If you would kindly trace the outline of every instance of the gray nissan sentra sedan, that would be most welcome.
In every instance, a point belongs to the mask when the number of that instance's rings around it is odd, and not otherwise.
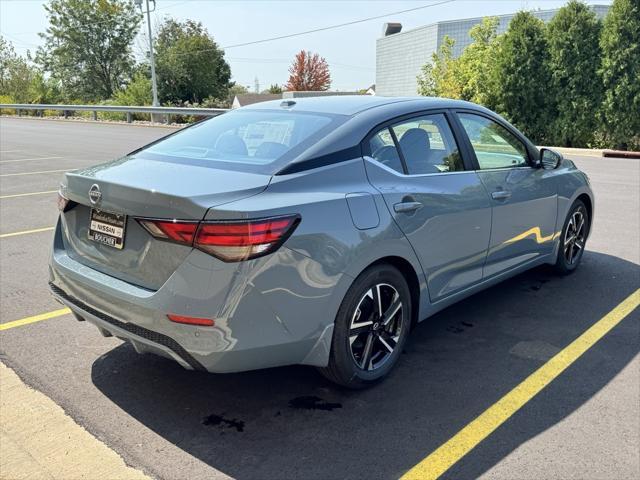
[[[127,339],[138,352],[151,352],[171,358],[186,368],[214,372],[232,372],[293,364],[315,365],[330,380],[349,387],[364,387],[385,376],[396,363],[413,325],[459,300],[525,270],[547,262],[565,275],[580,264],[593,217],[593,196],[587,176],[557,152],[537,148],[505,120],[489,110],[467,102],[430,98],[394,98],[342,96],[267,102],[233,111],[191,126],[111,162],[66,174],[59,196],[59,214],[50,266],[50,286],[57,300],[70,307],[78,319],[94,323],[104,335]]]

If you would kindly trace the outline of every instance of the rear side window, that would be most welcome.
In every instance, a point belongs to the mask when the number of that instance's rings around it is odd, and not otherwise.
[[[526,147],[518,138],[501,125],[485,117],[468,113],[458,113],[461,123],[468,136],[475,153],[481,170],[488,169],[521,167],[528,165]]]
[[[370,146],[371,156],[379,162],[400,173],[404,173],[402,163],[390,131],[387,127],[370,138]]]
[[[445,173],[464,170],[464,165],[452,132],[444,114],[432,114],[413,118],[386,128],[380,131],[372,137],[369,142],[371,156],[381,163],[401,173],[412,175]],[[403,159],[406,166],[406,172],[403,166]]]
[[[392,128],[398,141],[399,147],[406,163],[409,174],[422,174],[451,172],[464,170],[464,166],[456,143],[446,118],[443,114],[434,114],[414,118],[410,120],[393,126]]]
[[[287,160],[307,148],[313,142],[342,122],[342,116],[285,111],[250,111],[240,110],[223,114],[186,129],[142,150],[139,154],[158,158],[191,159],[200,164],[210,164],[216,167],[270,173]]]

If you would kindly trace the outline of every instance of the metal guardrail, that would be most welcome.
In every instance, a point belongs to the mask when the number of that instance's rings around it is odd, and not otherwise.
[[[153,120],[153,115],[162,115],[169,124],[169,116],[175,115],[216,116],[228,111],[228,109],[200,108],[172,107],[132,106],[98,105],[69,105],[47,104],[0,104],[0,115],[3,109],[8,109],[15,110],[18,116],[22,115],[22,111],[33,110],[43,112],[46,110],[62,111],[65,118],[70,117],[70,112],[77,111],[88,111],[93,112],[93,120],[98,120],[97,112],[106,112],[125,113],[128,124],[132,122],[134,113],[150,114]]]

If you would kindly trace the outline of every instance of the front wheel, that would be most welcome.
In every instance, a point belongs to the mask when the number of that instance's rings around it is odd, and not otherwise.
[[[379,380],[389,373],[396,363],[405,343],[409,331],[411,318],[411,295],[405,277],[394,267],[386,264],[373,266],[361,274],[347,292],[336,317],[329,364],[320,370],[323,375],[333,382],[351,388],[363,388]]]
[[[577,200],[572,206],[566,219],[560,238],[560,243],[557,260],[555,266],[556,270],[561,274],[568,274],[572,272],[579,266],[584,250],[590,226],[590,219],[586,207],[582,201]]]

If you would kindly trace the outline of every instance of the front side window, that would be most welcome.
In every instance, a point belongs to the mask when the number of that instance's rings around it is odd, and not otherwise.
[[[268,173],[276,170],[278,165],[316,139],[344,121],[346,117],[283,111],[255,111],[248,110],[227,113],[195,125],[141,150],[139,154],[152,158],[162,159],[177,159],[181,161],[191,161],[216,167]]]
[[[499,124],[483,116],[467,113],[459,113],[458,115],[463,127],[467,134],[473,148],[481,170],[490,169],[528,166],[526,147],[521,141],[505,128]]]
[[[456,143],[446,118],[443,114],[433,114],[414,118],[404,122],[394,125],[392,129],[397,139],[400,150],[407,166],[408,174],[423,174],[451,172],[464,170],[464,166]]]

